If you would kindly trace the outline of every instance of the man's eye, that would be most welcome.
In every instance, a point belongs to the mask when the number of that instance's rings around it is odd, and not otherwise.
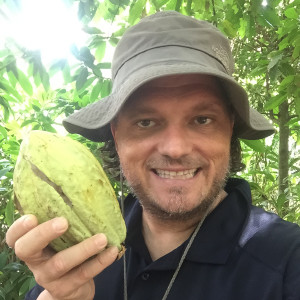
[[[151,120],[145,119],[146,120],[142,120],[137,123],[138,126],[142,128],[149,128],[155,125],[155,122]]]
[[[212,120],[208,117],[203,116],[199,116],[195,118],[194,121],[197,125],[209,124],[211,121]]]

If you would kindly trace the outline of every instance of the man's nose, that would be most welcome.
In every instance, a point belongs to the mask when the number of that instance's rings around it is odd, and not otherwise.
[[[173,159],[177,159],[182,157],[191,153],[193,148],[193,142],[191,138],[186,129],[182,128],[178,126],[169,126],[161,133],[158,145],[158,150],[161,155],[168,156]]]

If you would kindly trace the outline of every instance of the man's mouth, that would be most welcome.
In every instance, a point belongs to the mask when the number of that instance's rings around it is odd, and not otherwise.
[[[201,168],[193,168],[195,169],[191,169],[179,171],[172,171],[160,169],[153,169],[154,173],[160,177],[162,178],[171,179],[188,179],[192,178],[197,174],[200,169]]]

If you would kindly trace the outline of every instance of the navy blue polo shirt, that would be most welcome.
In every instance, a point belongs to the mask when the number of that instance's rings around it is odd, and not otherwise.
[[[230,179],[226,187],[227,196],[206,219],[196,237],[190,249],[167,298],[171,300],[192,300],[197,299],[218,300],[300,300],[300,229],[297,225],[284,221],[277,216],[251,205],[251,197],[249,185],[246,181],[239,179]],[[152,261],[144,241],[141,230],[142,218],[142,210],[138,201],[131,194],[125,199],[126,209],[126,221],[128,232],[126,240],[127,282],[128,300],[161,300],[172,277],[188,241],[184,243],[176,249],[156,261]],[[124,291],[123,260],[121,259],[110,266],[94,278],[96,289],[95,300],[122,300]],[[25,299],[30,300],[36,299],[41,290],[37,285]]]

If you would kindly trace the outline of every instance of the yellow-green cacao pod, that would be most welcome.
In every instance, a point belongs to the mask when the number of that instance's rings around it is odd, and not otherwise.
[[[70,247],[97,233],[104,233],[107,237],[109,246],[116,246],[122,251],[126,233],[126,228],[115,193],[108,179],[99,162],[84,145],[68,137],[61,136],[57,134],[41,131],[32,131],[22,142],[14,172],[13,181],[15,200],[18,208],[22,214],[35,214],[41,223],[57,216],[64,216],[69,221],[69,230],[59,238],[55,239],[50,245],[57,251]]]

